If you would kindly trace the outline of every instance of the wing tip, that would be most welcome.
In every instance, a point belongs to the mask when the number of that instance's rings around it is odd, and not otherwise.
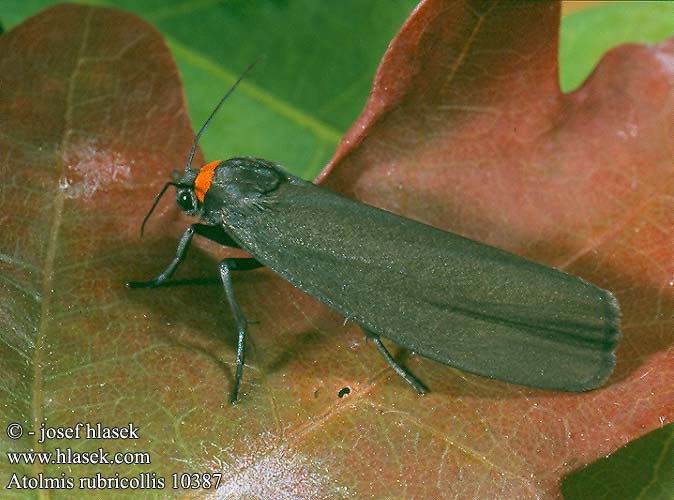
[[[615,296],[609,290],[601,289],[603,293],[603,299],[606,305],[605,314],[605,320],[603,348],[603,355],[597,370],[592,376],[578,384],[577,388],[570,388],[566,390],[577,392],[586,392],[603,386],[612,374],[617,361],[616,352],[617,346],[622,334],[620,329],[621,313],[619,302]]]

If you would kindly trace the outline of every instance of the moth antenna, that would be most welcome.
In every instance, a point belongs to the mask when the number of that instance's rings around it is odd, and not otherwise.
[[[187,173],[191,168],[192,161],[200,138],[210,123],[214,116],[218,111],[224,102],[233,92],[239,84],[252,69],[263,57],[260,57],[246,68],[232,86],[221,99],[205,122],[200,131],[196,134],[185,168],[185,173]]]
[[[140,231],[140,236],[142,239],[144,232],[144,228],[146,223],[150,217],[162,197],[166,191],[170,186],[177,186],[175,187],[182,186],[176,182],[167,182],[162,189],[155,199],[155,200],[151,208],[145,217],[142,223]]]

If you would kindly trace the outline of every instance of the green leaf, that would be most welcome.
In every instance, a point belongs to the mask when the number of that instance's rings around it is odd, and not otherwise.
[[[591,72],[601,57],[610,49],[621,44],[630,42],[645,43],[654,43],[662,40],[672,34],[672,17],[674,13],[672,3],[646,1],[644,2],[608,2],[604,5],[575,12],[565,17],[562,22],[560,38],[560,77],[562,90],[566,92],[576,89]]]
[[[669,424],[632,441],[608,456],[566,476],[562,483],[562,490],[565,500],[633,500],[637,499],[650,500],[671,500],[674,496],[674,424]]]

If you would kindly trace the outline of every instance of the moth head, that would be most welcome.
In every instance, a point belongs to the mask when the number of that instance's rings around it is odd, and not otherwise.
[[[191,169],[185,171],[184,175],[173,184],[176,186],[176,202],[179,209],[189,215],[194,216],[198,215],[203,200],[203,196],[200,200],[196,192],[197,186],[196,182],[199,172]]]
[[[176,181],[168,181],[156,197],[154,202],[144,219],[142,224],[140,233],[142,238],[145,225],[156,207],[166,191],[171,185],[177,188],[176,197],[176,201],[180,209],[190,215],[198,215],[201,207],[195,192],[195,182],[198,172],[188,169],[182,178],[178,179],[175,170],[173,176]]]

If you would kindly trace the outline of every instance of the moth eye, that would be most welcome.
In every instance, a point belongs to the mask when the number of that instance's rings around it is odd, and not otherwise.
[[[193,199],[189,191],[180,191],[177,196],[177,203],[180,209],[187,212],[194,210],[194,206]]]

